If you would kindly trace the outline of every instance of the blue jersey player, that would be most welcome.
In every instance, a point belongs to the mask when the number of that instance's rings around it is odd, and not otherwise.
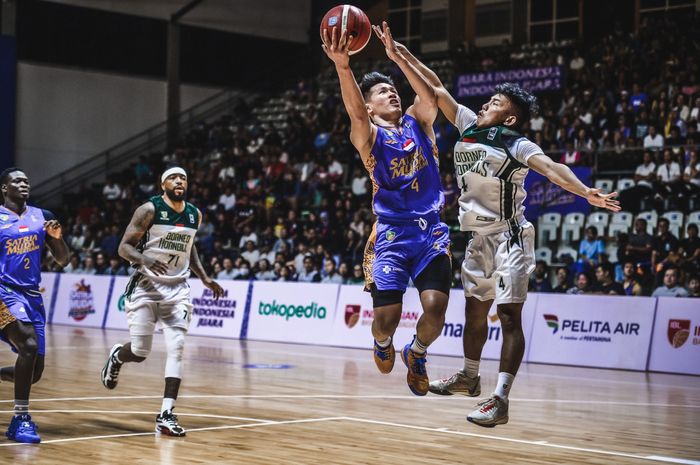
[[[413,341],[402,348],[401,356],[408,369],[407,384],[415,395],[426,395],[429,383],[425,365],[427,348],[440,334],[443,328],[451,281],[451,264],[448,229],[440,220],[440,212],[444,204],[434,134],[432,128],[437,112],[437,97],[431,86],[397,49],[388,26],[384,22],[381,28],[373,26],[374,32],[384,45],[388,57],[398,65],[417,94],[413,105],[403,115],[399,96],[390,78],[377,72],[366,74],[358,87],[349,64],[347,32],[334,28],[329,35],[324,29],[323,49],[335,65],[340,83],[342,97],[351,122],[350,140],[359,153],[373,183],[373,209],[377,219],[373,233],[367,244],[364,263],[366,280],[373,297],[374,315],[372,332],[375,339],[374,360],[381,373],[389,373],[394,366],[395,354],[392,338],[401,318],[403,296],[410,277],[418,288],[423,309]]]
[[[28,411],[29,396],[32,384],[39,380],[43,371],[45,354],[45,312],[39,287],[41,277],[40,270],[44,245],[48,246],[54,258],[60,265],[65,266],[69,259],[69,250],[62,238],[62,227],[50,212],[27,205],[30,188],[28,177],[21,169],[12,167],[5,170],[0,175],[0,187],[4,203],[0,207],[0,338],[9,343],[17,354],[15,366],[0,368],[0,378],[5,381],[14,381],[15,408],[13,417],[5,436],[12,440],[25,443],[41,442]]]

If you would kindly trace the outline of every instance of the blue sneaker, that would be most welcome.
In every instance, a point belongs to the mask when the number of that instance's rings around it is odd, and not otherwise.
[[[408,369],[407,376],[407,384],[412,393],[418,396],[424,396],[427,394],[429,387],[429,380],[425,364],[426,364],[426,354],[418,354],[411,350],[412,343],[410,343],[405,346],[401,352],[401,358]]]
[[[37,432],[38,427],[31,419],[30,414],[26,414],[22,415],[15,415],[12,419],[6,434],[9,439],[21,443],[39,443],[41,439]]]

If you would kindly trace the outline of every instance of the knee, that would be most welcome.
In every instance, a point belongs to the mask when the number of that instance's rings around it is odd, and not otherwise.
[[[19,356],[24,357],[28,357],[35,358],[38,353],[38,343],[36,337],[30,336],[20,343],[16,347]]]
[[[502,329],[504,333],[512,333],[518,331],[522,331],[522,327],[521,320],[519,312],[514,312],[507,310],[503,310],[499,309],[498,314],[501,324]]]
[[[151,349],[151,337],[145,336],[138,336],[132,337],[131,344],[131,352],[137,359],[135,362],[139,363],[143,361],[147,358],[150,353]]]
[[[168,343],[168,355],[176,358],[181,361],[183,355],[185,342],[184,331],[177,331],[170,335],[170,340]]]

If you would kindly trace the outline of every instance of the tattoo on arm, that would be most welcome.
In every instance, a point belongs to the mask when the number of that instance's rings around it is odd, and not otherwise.
[[[155,213],[155,207],[151,202],[147,202],[139,207],[135,212],[126,230],[119,246],[119,255],[123,258],[131,263],[135,263],[139,265],[143,265],[143,254],[136,249],[139,242],[152,224]]]

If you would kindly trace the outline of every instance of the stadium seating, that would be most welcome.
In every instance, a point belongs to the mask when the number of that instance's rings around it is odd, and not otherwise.
[[[563,220],[562,232],[561,236],[563,241],[569,243],[580,240],[581,236],[581,228],[583,227],[585,219],[585,215],[581,213],[575,212],[566,215]]]

